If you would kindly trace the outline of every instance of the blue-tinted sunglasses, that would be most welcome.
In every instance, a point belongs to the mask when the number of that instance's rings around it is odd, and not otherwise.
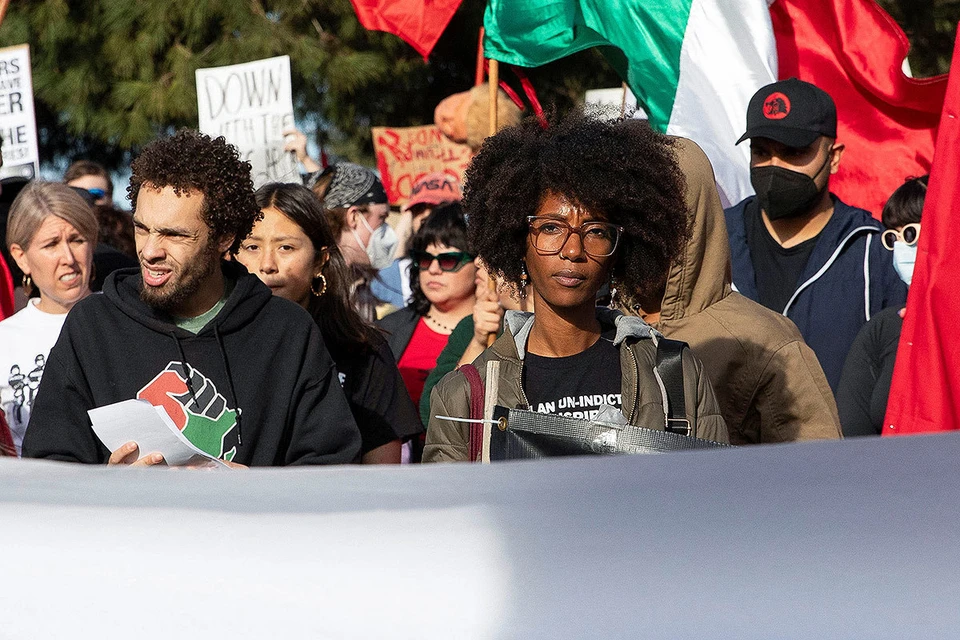
[[[104,189],[97,188],[91,188],[86,190],[96,199],[99,199],[104,197],[107,195]]]

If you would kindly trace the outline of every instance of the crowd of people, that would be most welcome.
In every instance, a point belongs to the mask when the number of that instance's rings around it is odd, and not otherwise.
[[[480,384],[496,390],[495,405],[588,420],[613,409],[632,425],[738,446],[880,434],[918,238],[927,177],[911,177],[890,197],[879,222],[867,211],[842,202],[828,187],[844,156],[833,99],[814,85],[792,79],[761,88],[749,103],[742,142],[750,141],[752,196],[723,211],[710,162],[694,141],[657,134],[641,120],[603,117],[579,111],[515,121],[481,142],[463,178],[438,172],[419,177],[394,223],[383,184],[373,170],[345,161],[324,168],[307,156],[305,136],[293,131],[288,148],[304,165],[303,183],[270,183],[254,189],[249,166],[226,140],[187,130],[153,142],[135,159],[127,192],[131,213],[115,208],[110,173],[90,159],[73,163],[60,182],[34,180],[2,195],[0,276],[15,285],[12,300],[0,286],[0,364],[0,453],[85,463],[163,465],[163,455],[131,441],[111,451],[97,438],[87,411],[134,398],[162,408],[188,441],[207,454],[233,467],[352,463],[387,464],[478,460],[470,429]],[[667,380],[666,349],[675,349],[676,386]]]

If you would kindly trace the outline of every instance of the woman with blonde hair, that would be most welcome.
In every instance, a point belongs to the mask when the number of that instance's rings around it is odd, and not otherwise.
[[[6,240],[10,253],[24,274],[22,285],[30,300],[23,310],[0,322],[0,405],[10,428],[18,455],[28,423],[33,401],[43,373],[46,358],[58,337],[67,313],[79,301],[89,295],[93,269],[93,255],[98,239],[98,221],[91,207],[70,187],[57,183],[35,181],[25,186],[11,205]]]

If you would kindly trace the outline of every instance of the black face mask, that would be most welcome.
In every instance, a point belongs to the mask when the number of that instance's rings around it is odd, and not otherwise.
[[[822,190],[817,187],[814,178],[819,175],[830,162],[831,154],[828,153],[827,160],[812,178],[806,174],[775,166],[751,167],[751,182],[756,193],[761,209],[766,212],[770,220],[803,216],[811,211],[820,199],[823,192],[827,187],[826,183]]]

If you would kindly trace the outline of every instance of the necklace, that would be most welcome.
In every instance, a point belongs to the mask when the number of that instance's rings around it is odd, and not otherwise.
[[[433,318],[429,313],[425,317],[426,320],[432,323],[437,327],[445,332],[452,333],[453,329],[452,327],[449,327],[441,323],[437,320]]]

